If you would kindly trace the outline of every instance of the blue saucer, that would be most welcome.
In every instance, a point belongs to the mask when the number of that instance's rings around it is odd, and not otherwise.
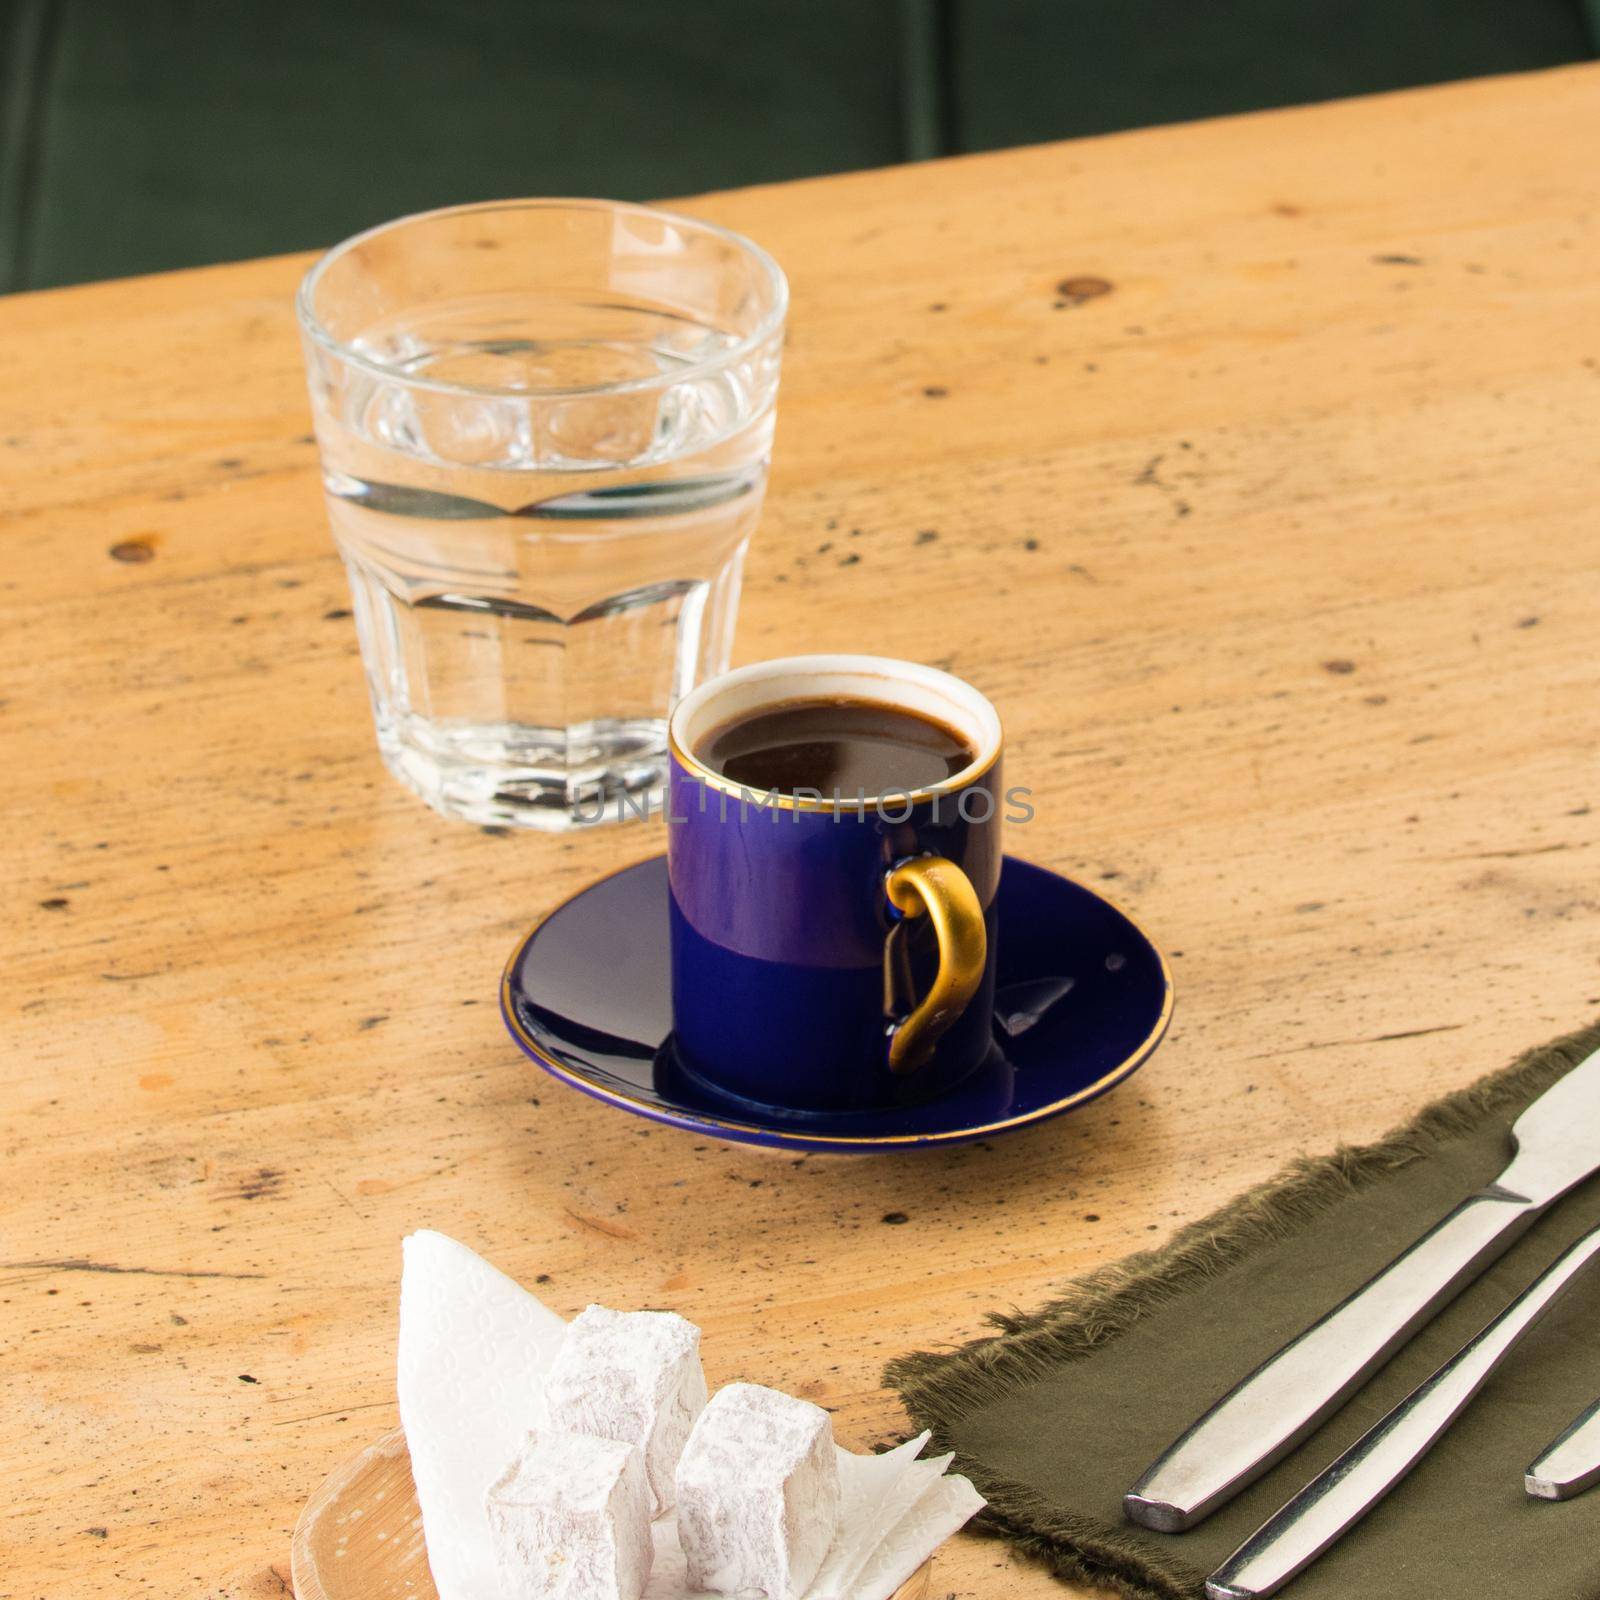
[[[985,1064],[942,1097],[885,1111],[806,1112],[764,1107],[721,1094],[684,1070],[671,1052],[667,861],[659,856],[620,871],[574,896],[538,924],[514,950],[502,980],[501,1009],[514,1040],[540,1067],[585,1093],[638,1115],[723,1140],[768,1146],[848,1153],[874,1153],[984,1138],[1056,1116],[1091,1100],[1128,1078],[1153,1053],[1169,1023],[1174,999],[1170,974],[1161,952],[1123,912],[1085,886],[1017,859],[1006,858],[998,896],[999,917],[995,1049]]]

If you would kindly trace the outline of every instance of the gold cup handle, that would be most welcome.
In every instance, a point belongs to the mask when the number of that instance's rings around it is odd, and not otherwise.
[[[907,1073],[924,1064],[940,1036],[956,1022],[981,986],[987,955],[987,937],[983,911],[971,882],[961,869],[945,858],[929,855],[905,861],[889,872],[885,884],[888,901],[908,919],[926,913],[931,919],[939,946],[939,967],[927,995],[891,1033],[888,1049],[888,1066],[893,1073]]]

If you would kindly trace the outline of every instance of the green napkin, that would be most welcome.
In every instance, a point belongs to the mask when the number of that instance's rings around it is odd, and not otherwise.
[[[1530,1052],[1510,1067],[1432,1106],[1377,1143],[1306,1161],[1182,1231],[1167,1246],[1092,1273],[1033,1316],[993,1316],[1001,1334],[949,1352],[906,1355],[891,1364],[885,1378],[991,1503],[981,1526],[1014,1542],[1062,1576],[1105,1585],[1128,1597],[1199,1597],[1204,1577],[1283,1503],[1519,1293],[1578,1236],[1600,1223],[1600,1181],[1591,1180],[1559,1204],[1302,1446],[1243,1494],[1186,1535],[1160,1535],[1123,1518],[1121,1494],[1187,1425],[1253,1367],[1374,1273],[1470,1192],[1494,1180],[1510,1155],[1509,1124],[1538,1093],[1600,1044],[1597,1025]],[[1600,1600],[1600,1487],[1568,1503],[1533,1501],[1523,1491],[1524,1468],[1600,1391],[1600,1272],[1574,1285],[1399,1488],[1283,1592],[1291,1600],[1392,1596],[1413,1600]]]

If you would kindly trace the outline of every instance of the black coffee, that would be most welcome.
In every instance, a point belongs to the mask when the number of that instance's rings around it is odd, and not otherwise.
[[[942,783],[972,763],[976,752],[958,733],[942,723],[898,707],[856,698],[791,700],[727,722],[700,740],[695,753],[712,770],[745,789],[790,794],[811,789],[825,796],[874,797],[930,787]]]

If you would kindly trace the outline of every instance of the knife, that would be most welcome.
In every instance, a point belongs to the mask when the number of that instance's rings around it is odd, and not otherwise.
[[[1524,1110],[1511,1128],[1514,1156],[1495,1182],[1471,1196],[1371,1280],[1248,1375],[1158,1458],[1123,1498],[1126,1516],[1156,1531],[1180,1532],[1192,1527],[1247,1486],[1301,1442],[1405,1342],[1517,1240],[1547,1208],[1600,1167],[1600,1050],[1571,1069]]]
[[[1525,1474],[1525,1488],[1530,1496],[1553,1500],[1563,1500],[1573,1498],[1600,1482],[1600,1399],[1596,1401],[1542,1452]]]
[[[1579,1239],[1555,1263],[1461,1349],[1268,1520],[1205,1581],[1207,1600],[1260,1600],[1276,1592],[1324,1552],[1401,1481],[1461,1413],[1501,1363],[1578,1276],[1600,1256],[1599,1227]]]

